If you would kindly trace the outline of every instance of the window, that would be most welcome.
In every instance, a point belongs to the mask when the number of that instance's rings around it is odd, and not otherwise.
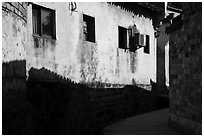
[[[131,30],[129,36],[129,47],[130,51],[135,52],[135,50],[139,49],[140,48],[144,47],[144,52],[148,54],[149,54],[149,35],[142,34],[138,33],[131,34]]]
[[[135,34],[135,44],[140,47],[145,46],[145,35],[144,34],[136,33]]]
[[[33,17],[33,34],[40,36],[45,36],[50,37],[54,39],[56,38],[55,35],[55,11],[50,9],[46,8],[36,5],[33,4],[32,6],[33,8],[32,7]]]
[[[92,17],[87,15],[83,14],[83,28],[84,36],[84,40],[92,42],[95,42],[95,18]]]
[[[146,35],[146,46],[144,48],[144,53],[150,54],[148,53],[150,53],[149,50],[149,45],[150,47],[149,40],[149,35]]]
[[[129,34],[129,49],[131,52],[135,52],[136,48],[135,44],[136,45],[135,43],[133,30],[131,29],[128,30]]]
[[[119,37],[118,42],[119,48],[126,49],[127,49],[127,29],[122,27],[118,26],[118,39]]]

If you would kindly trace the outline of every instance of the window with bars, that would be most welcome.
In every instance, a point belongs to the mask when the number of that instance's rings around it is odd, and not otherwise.
[[[32,8],[32,15],[33,32],[34,35],[50,37],[53,39],[57,38],[56,37],[55,30],[55,11],[41,6],[35,5],[33,3]]]

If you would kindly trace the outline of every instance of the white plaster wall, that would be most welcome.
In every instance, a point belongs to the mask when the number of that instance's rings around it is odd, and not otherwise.
[[[77,16],[70,16],[70,14],[68,10],[68,3],[52,2],[47,3],[47,2],[41,3],[35,3],[37,4],[55,10],[56,14],[56,44],[53,49],[47,49],[48,51],[44,58],[40,60],[39,61],[35,55],[35,52],[33,39],[32,32],[32,5],[29,5],[28,10],[28,30],[29,44],[27,52],[27,72],[31,67],[40,68],[44,67],[57,73],[62,75],[63,76],[68,77],[76,81],[79,81],[79,76],[80,76],[77,70],[77,68],[79,68],[77,61],[76,54],[76,46],[78,42],[79,36],[79,17]],[[53,54],[54,58],[49,58],[49,57],[48,53]],[[43,63],[43,62],[47,62],[48,63]]]
[[[134,22],[132,18],[133,14],[112,5],[105,3],[94,3],[90,2],[84,3],[77,2],[77,12],[73,12],[71,16],[68,7],[68,3],[55,3],[36,3],[38,4],[56,10],[56,43],[51,49],[47,44],[46,53],[41,57],[35,55],[36,49],[34,49],[32,30],[32,6],[28,6],[28,31],[29,43],[27,53],[27,71],[32,67],[39,68],[44,67],[53,71],[61,75],[72,79],[77,82],[96,82],[96,81],[115,84],[132,84],[132,77],[139,84],[149,84],[150,79],[156,82],[156,53],[154,31],[152,24],[152,20],[144,17],[135,16],[135,22],[140,32],[146,34],[150,35],[150,54],[146,54],[143,52],[143,48],[139,49],[134,53],[131,53],[122,49],[118,49],[118,25],[128,28],[128,27],[133,25]],[[86,42],[82,40],[83,34],[82,29],[83,13],[93,17],[95,17],[95,33],[96,43]],[[131,73],[131,65],[134,57],[135,72]],[[82,76],[82,72],[87,77]]]
[[[14,61],[25,60],[26,56],[25,48],[26,46],[26,36],[27,38],[26,32],[27,34],[26,24],[24,20],[23,20],[19,17],[15,15],[15,18],[14,15],[11,13],[13,12],[2,12],[2,62],[9,62]]]

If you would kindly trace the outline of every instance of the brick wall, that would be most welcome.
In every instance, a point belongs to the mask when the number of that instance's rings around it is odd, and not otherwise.
[[[183,14],[182,21],[183,26],[181,27],[180,23],[174,24],[168,30],[172,29],[170,35],[170,121],[171,125],[180,129],[186,134],[201,134],[202,112],[202,20],[202,3],[182,3]]]

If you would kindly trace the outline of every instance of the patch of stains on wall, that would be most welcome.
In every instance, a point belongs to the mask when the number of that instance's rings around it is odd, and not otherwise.
[[[34,55],[36,59],[35,62],[37,66],[40,64],[44,66],[50,66],[56,73],[57,66],[56,68],[55,57],[56,59],[55,54],[56,42],[55,40],[43,37],[33,36],[34,46]]]
[[[119,70],[120,66],[119,62],[120,64],[119,55],[119,50],[117,48],[117,52],[116,63],[115,75],[119,77],[119,73],[120,71]]]
[[[136,62],[137,64],[136,59],[136,53],[132,52],[129,53],[130,57],[130,67],[131,73],[135,73],[136,71]]]
[[[80,76],[80,82],[85,83],[92,83],[97,81],[97,70],[98,62],[97,53],[98,55],[97,47],[97,43],[91,42],[84,40],[83,27],[83,20],[82,15],[81,13],[80,18],[81,18],[79,24],[80,29],[79,38],[77,45],[76,51],[77,55],[77,58],[79,62],[80,66],[79,74]]]
[[[95,43],[84,41],[82,46],[83,46],[81,50],[81,67],[80,71],[82,80],[82,82],[92,82],[96,81],[97,67],[98,63],[97,56],[97,47],[96,43]]]

